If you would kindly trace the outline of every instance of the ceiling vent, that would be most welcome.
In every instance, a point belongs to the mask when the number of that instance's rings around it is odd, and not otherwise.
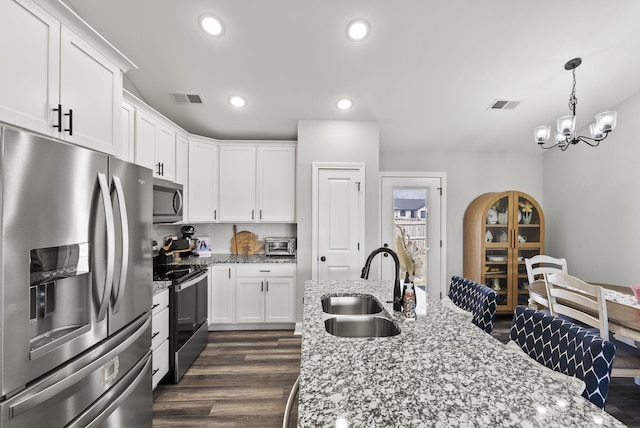
[[[490,105],[488,108],[489,109],[505,110],[506,109],[514,109],[521,103],[517,101],[499,100],[494,100]]]
[[[176,93],[172,93],[171,96],[174,102],[178,104],[204,104],[203,100],[201,96],[196,94]]]

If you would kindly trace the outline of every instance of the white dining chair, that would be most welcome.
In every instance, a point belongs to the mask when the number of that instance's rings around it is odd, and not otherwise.
[[[640,377],[640,349],[619,340],[610,335],[608,327],[608,315],[605,295],[603,287],[589,284],[575,277],[561,273],[553,274],[544,274],[544,279],[549,305],[549,310],[552,315],[564,315],[596,329],[596,333],[606,340],[611,341],[616,347],[616,357],[613,363],[611,377]]]
[[[530,258],[525,258],[526,271],[527,273],[529,284],[533,283],[537,279],[542,279],[542,275],[546,273],[562,273],[567,274],[568,272],[566,259],[562,258],[556,258],[546,255],[537,255]]]
[[[530,258],[524,258],[528,280],[528,284],[532,284],[535,280],[542,280],[545,273],[568,273],[566,259],[562,258],[556,258],[546,255],[537,255]],[[548,307],[548,300],[530,292],[529,297],[528,305],[530,309],[542,309],[538,306]]]

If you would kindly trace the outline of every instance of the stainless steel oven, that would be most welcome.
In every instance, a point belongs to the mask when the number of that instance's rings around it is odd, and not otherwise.
[[[170,382],[177,383],[207,344],[208,336],[207,307],[208,285],[208,268],[203,265],[176,265],[165,276],[172,281],[172,289],[170,295],[170,336],[169,340],[170,356],[169,374],[167,378]]]

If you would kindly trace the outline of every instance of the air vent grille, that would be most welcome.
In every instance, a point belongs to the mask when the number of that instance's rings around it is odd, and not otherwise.
[[[177,93],[171,93],[171,97],[175,103],[180,104],[204,104],[203,100],[201,96],[197,94]]]
[[[501,100],[494,100],[490,105],[488,108],[489,109],[505,110],[506,109],[514,109],[521,103],[517,101]]]

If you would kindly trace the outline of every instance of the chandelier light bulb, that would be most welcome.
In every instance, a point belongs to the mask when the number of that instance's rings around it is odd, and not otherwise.
[[[550,126],[540,126],[534,129],[534,137],[535,139],[538,144],[542,144],[548,141],[550,136],[551,128]]]
[[[600,113],[596,115],[596,123],[601,130],[605,133],[607,133],[611,131],[615,128],[617,120],[617,113],[614,111],[610,111],[606,112]]]
[[[576,117],[571,115],[569,116],[564,116],[557,119],[557,132],[567,136],[572,135],[575,130]]]

